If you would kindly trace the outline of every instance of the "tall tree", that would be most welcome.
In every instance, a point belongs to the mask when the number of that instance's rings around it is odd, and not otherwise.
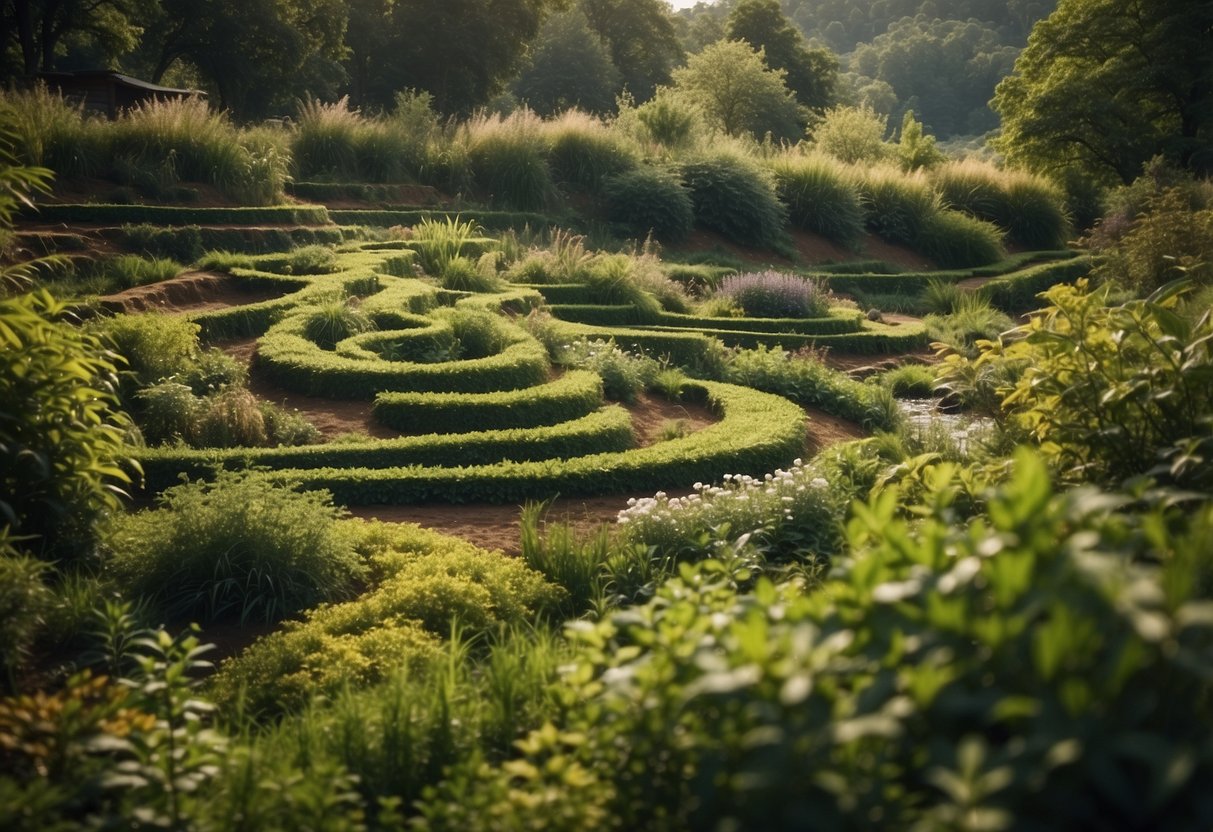
[[[1144,162],[1160,152],[1180,166],[1204,173],[1213,171],[1213,3],[1188,0],[1062,0],[1053,14],[1036,26],[1011,75],[998,85],[993,105],[1003,118],[1002,134],[996,144],[1008,158],[1044,172],[1072,168],[1105,182],[1130,182],[1141,172]]]
[[[582,6],[591,27],[608,44],[614,65],[618,69],[627,88],[638,103],[652,98],[657,86],[668,82],[673,68],[681,63],[684,57],[667,5],[661,0],[582,0]]]
[[[728,39],[745,41],[756,49],[763,49],[768,68],[784,71],[786,84],[792,91],[800,104],[813,110],[822,111],[836,103],[836,85],[839,62],[829,49],[809,48],[803,36],[783,13],[779,0],[741,0],[728,17],[726,28]]]
[[[14,47],[19,55],[19,72],[25,75],[55,69],[58,58],[73,40],[85,41],[105,58],[113,58],[134,48],[142,31],[141,22],[151,9],[155,0],[3,0],[0,11],[5,52]],[[6,74],[12,73],[17,67],[6,67]]]
[[[597,113],[613,112],[622,77],[613,64],[608,50],[598,35],[591,30],[583,12],[577,7],[552,17],[545,22],[535,44],[530,62],[513,84],[514,94],[543,116],[574,107]]]
[[[709,124],[730,135],[750,134],[759,138],[770,132],[777,139],[796,140],[804,134],[804,113],[783,81],[783,71],[768,69],[762,54],[743,41],[720,41],[688,59],[687,65],[674,71],[674,92],[700,109]]]

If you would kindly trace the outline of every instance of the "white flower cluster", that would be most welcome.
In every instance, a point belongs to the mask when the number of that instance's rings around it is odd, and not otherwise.
[[[617,521],[631,541],[660,546],[729,524],[729,538],[763,529],[778,529],[786,524],[821,522],[829,511],[831,502],[829,484],[814,468],[797,459],[789,470],[778,470],[761,478],[744,475],[725,475],[721,485],[694,484],[694,493],[681,497],[671,497],[659,491],[652,497],[629,499],[627,508],[620,512]]]

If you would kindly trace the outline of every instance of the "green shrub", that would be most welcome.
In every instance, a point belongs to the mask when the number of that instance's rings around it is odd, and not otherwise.
[[[940,210],[940,198],[928,180],[920,174],[908,175],[893,167],[877,167],[865,170],[858,180],[865,216],[865,225],[881,237],[891,242],[906,245],[915,245],[923,224]]]
[[[599,120],[585,113],[570,109],[554,121],[545,125],[551,171],[556,181],[565,183],[577,189],[593,192],[599,190],[604,182],[635,167],[637,163],[633,150]]]
[[[314,275],[327,274],[337,271],[337,256],[335,251],[328,246],[316,245],[299,247],[287,255],[283,273],[298,275]]]
[[[20,92],[5,91],[3,99],[14,135],[14,149],[18,158],[25,163],[50,169],[61,179],[68,179],[99,175],[105,172],[108,152],[103,130],[96,119],[86,118],[82,107],[68,102],[60,95],[51,93],[45,85],[39,84],[32,89]]]
[[[455,257],[447,262],[440,272],[441,287],[452,291],[475,292],[490,292],[500,288],[500,282],[496,276],[495,269],[482,269],[473,261],[465,257]]]
[[[151,446],[180,441],[189,444],[195,435],[197,421],[204,402],[196,396],[189,386],[173,381],[165,381],[141,389],[136,395],[139,406],[139,427],[145,441]]]
[[[120,489],[131,481],[122,465],[127,458],[126,434],[130,424],[115,396],[117,381],[113,362],[97,335],[66,322],[66,309],[43,290],[0,300],[0,488],[0,534],[23,550],[71,560],[91,554],[92,523],[102,511],[119,508]]]
[[[440,276],[448,263],[462,255],[470,242],[481,234],[481,230],[474,221],[446,215],[440,221],[427,217],[422,219],[412,228],[412,240],[416,243],[415,250],[418,263],[427,274]]]
[[[864,210],[853,175],[842,165],[831,159],[820,155],[802,156],[787,154],[775,158],[770,164],[774,174],[777,193],[788,210],[790,222],[795,227],[816,233],[849,248],[857,249],[864,231]]]
[[[565,602],[557,609],[562,618],[571,619],[584,614],[601,601],[603,590],[603,569],[609,557],[611,543],[608,526],[602,525],[592,534],[584,538],[580,537],[569,523],[553,522],[546,519],[552,504],[550,500],[543,502],[528,502],[523,506],[519,520],[521,553],[522,559],[529,567],[543,575],[566,592]]]
[[[895,398],[928,398],[935,395],[935,372],[931,367],[917,364],[910,364],[886,371],[877,376],[877,383],[889,390]]]
[[[607,202],[607,213],[610,220],[623,226],[633,235],[641,237],[650,233],[661,240],[673,243],[682,239],[692,230],[695,219],[694,206],[690,195],[676,174],[664,169],[646,165],[607,179],[602,190]]]
[[[1046,180],[1025,171],[1001,171],[987,164],[970,160],[943,165],[933,171],[931,178],[940,192],[945,205],[975,217],[995,223],[1016,243],[1032,249],[1055,249],[1065,245],[1069,229],[1064,207],[1065,198],[1061,190]]]
[[[129,381],[124,387],[142,388],[189,371],[199,353],[198,340],[199,326],[180,317],[151,313],[147,314],[120,314],[94,324],[95,331],[107,340],[126,363],[123,375]]]
[[[997,340],[1001,334],[1013,328],[1013,322],[1006,314],[994,308],[984,297],[974,294],[961,294],[952,312],[945,315],[929,315],[924,322],[933,341],[945,344],[958,352],[971,356],[976,354],[978,340]]]
[[[888,131],[887,116],[878,113],[866,104],[858,107],[848,106],[836,106],[826,111],[820,122],[813,127],[811,133],[814,148],[847,164],[873,165],[888,160],[896,154],[896,148],[884,141]]]
[[[956,211],[942,210],[929,215],[921,223],[912,244],[914,249],[944,268],[964,268],[998,262],[1007,255],[1002,245],[1002,235],[997,226]]]
[[[934,314],[945,315],[952,313],[959,307],[966,292],[954,282],[933,278],[928,281],[920,299],[920,303],[924,309]]]
[[[204,399],[197,412],[194,430],[194,444],[200,447],[222,448],[266,445],[269,438],[261,405],[249,391],[241,388],[228,388]]]
[[[547,206],[554,191],[550,170],[544,156],[541,129],[538,119],[528,111],[522,111],[505,118],[485,116],[477,117],[467,124],[468,160],[476,188],[487,196],[492,205],[517,210],[541,210]]]
[[[700,117],[697,111],[679,97],[670,93],[666,90],[659,90],[657,94],[635,110],[635,116],[652,140],[669,148],[679,148],[690,144],[700,123]]]
[[[229,387],[243,387],[247,385],[248,377],[248,369],[244,363],[217,348],[202,349],[190,368],[180,376],[180,381],[189,386],[196,395],[204,395]]]
[[[786,242],[785,227],[787,220],[786,210],[776,195],[775,188],[768,174],[749,159],[733,153],[722,153],[685,162],[679,168],[679,172],[690,193],[697,222],[739,244],[763,247],[781,246]]]
[[[621,254],[603,256],[594,261],[586,276],[586,285],[590,288],[591,297],[595,303],[632,307],[635,318],[640,321],[652,321],[661,313],[661,305],[653,295],[642,287],[637,277],[637,264],[634,258]]]
[[[304,337],[324,350],[332,350],[338,342],[357,334],[375,330],[374,321],[364,312],[354,306],[347,299],[327,302],[307,314],[303,321],[302,333]]]
[[[259,406],[264,422],[268,446],[297,446],[314,444],[321,440],[323,434],[305,416],[295,410],[289,410],[269,402],[261,402]]]
[[[120,255],[103,262],[100,267],[104,276],[119,289],[126,289],[172,279],[180,274],[185,268],[178,263],[166,258],[147,258],[136,255]]]
[[[106,538],[112,551],[109,566],[132,593],[152,599],[171,620],[278,620],[323,602],[349,596],[366,571],[336,521],[342,515],[325,492],[300,492],[289,486],[272,485],[259,478],[220,472],[214,483],[188,483],[167,489],[158,497],[158,508],[113,518]]]
[[[53,606],[54,596],[45,582],[51,566],[42,561],[16,553],[5,538],[8,534],[6,529],[0,535],[0,666],[4,673],[4,689],[15,689],[15,673],[27,656],[27,652],[44,623],[44,618]]]
[[[656,361],[643,355],[636,355],[622,350],[612,342],[592,341],[580,339],[567,346],[561,356],[561,362],[571,367],[591,370],[602,378],[604,393],[611,400],[630,402],[649,385],[655,376],[658,366]]]

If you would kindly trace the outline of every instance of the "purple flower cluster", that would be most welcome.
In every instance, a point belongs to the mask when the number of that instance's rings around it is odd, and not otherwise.
[[[768,270],[763,272],[747,273],[725,279],[717,291],[718,295],[729,298],[742,308],[747,316],[767,318],[801,318],[820,317],[829,313],[830,297],[828,289],[821,282],[793,274]]]

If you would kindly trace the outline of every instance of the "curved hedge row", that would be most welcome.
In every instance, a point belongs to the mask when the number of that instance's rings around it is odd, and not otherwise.
[[[370,399],[380,392],[452,392],[485,393],[533,386],[547,380],[548,362],[546,351],[534,338],[517,326],[506,323],[508,344],[499,353],[484,358],[428,363],[385,360],[377,356],[355,358],[326,351],[303,335],[307,312],[301,311],[272,326],[258,343],[257,364],[275,384],[299,393],[343,399]]]
[[[821,335],[769,332],[751,332],[726,329],[701,329],[697,331],[704,336],[717,338],[727,346],[753,348],[764,345],[794,350],[804,347],[828,347],[839,352],[862,354],[882,354],[914,351],[927,347],[928,339],[925,326],[919,321],[891,325],[865,321],[860,331]],[[651,327],[656,332],[678,332],[677,328]]]
[[[878,272],[859,273],[815,272],[811,276],[825,279],[831,290],[838,292],[853,292],[857,291],[879,293],[916,294],[924,290],[931,281],[955,282],[976,277],[993,277],[1008,276],[1042,262],[1066,261],[1078,257],[1077,252],[1066,250],[1025,252],[1007,257],[997,263],[971,268],[898,273]]]
[[[28,215],[41,221],[95,224],[113,224],[142,223],[171,226],[194,225],[241,225],[248,224],[325,225],[330,224],[330,214],[323,205],[291,205],[260,207],[206,207],[87,203],[83,204],[64,203],[60,204],[41,204]]]
[[[217,469],[257,467],[294,471],[323,468],[371,469],[384,467],[403,468],[411,466],[489,465],[507,460],[520,462],[578,457],[593,454],[624,451],[635,446],[630,413],[618,405],[610,405],[582,417],[551,426],[494,430],[449,435],[436,433],[379,440],[294,447],[203,449],[168,447],[142,449],[138,457],[144,472],[144,489],[156,492],[177,483],[182,472],[192,477],[207,477]]]
[[[330,489],[337,501],[353,505],[385,503],[398,504],[432,501],[455,502],[508,502],[564,496],[582,496],[646,491],[717,479],[724,472],[760,474],[786,466],[803,453],[806,419],[800,407],[781,397],[722,382],[688,382],[686,390],[706,397],[708,404],[723,416],[720,422],[687,436],[643,448],[571,458],[460,467],[330,467],[318,469],[281,471],[269,474],[270,478],[301,482],[305,488]]]
[[[603,386],[601,378],[593,372],[576,370],[546,384],[512,391],[479,394],[453,393],[381,393],[376,398],[373,411],[375,418],[384,425],[403,431],[416,431],[440,424],[444,433],[463,433],[481,430],[487,424],[501,429],[546,426],[580,418],[603,405]]]

